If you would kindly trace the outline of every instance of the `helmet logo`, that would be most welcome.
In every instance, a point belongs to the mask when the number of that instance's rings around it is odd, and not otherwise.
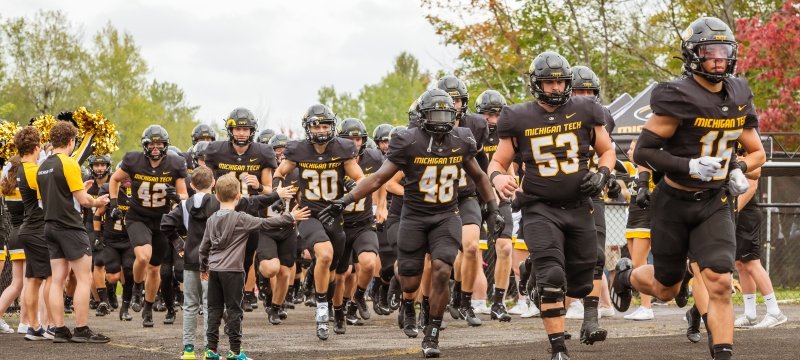
[[[158,141],[162,139],[158,136],[152,136],[152,141],[155,141],[153,142]]]
[[[228,119],[226,123],[226,127],[235,127],[236,125],[236,120],[234,119]]]
[[[449,94],[449,95],[454,96],[458,96],[459,94],[460,93],[456,90],[452,90],[454,91],[450,91]]]
[[[727,40],[727,36],[725,35],[715,35],[714,38],[716,40],[720,40],[722,41]]]
[[[553,72],[551,75],[555,77],[563,76],[562,75],[562,73],[560,72]]]
[[[592,85],[592,83],[591,82],[590,82],[583,83],[583,86],[586,87],[591,87]]]
[[[435,109],[448,109],[448,104],[446,103],[436,103],[434,106]]]

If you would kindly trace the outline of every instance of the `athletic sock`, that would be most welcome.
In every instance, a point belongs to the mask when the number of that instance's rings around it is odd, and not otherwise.
[[[750,319],[754,319],[757,317],[756,302],[756,294],[743,294],[744,306],[744,313],[746,317]]]
[[[548,338],[551,345],[552,352],[555,353],[563,351],[566,351],[564,332],[557,332],[559,333],[548,334]]]
[[[599,297],[595,296],[586,296],[583,301],[584,307],[584,321],[588,320],[592,320],[596,322],[598,318],[598,311]]]
[[[496,288],[495,289],[493,302],[502,304],[503,302],[506,291],[506,289]]]
[[[714,360],[727,360],[732,359],[732,344],[716,344],[713,346],[714,356],[713,356]]]
[[[775,294],[774,295],[774,292],[763,296],[764,300],[768,314],[776,316],[780,314],[781,312],[779,308]]]
[[[152,310],[154,303],[146,300],[144,302],[144,311],[152,311]]]
[[[318,306],[321,304],[326,304],[327,306],[328,300],[327,293],[315,293],[315,297],[317,305]]]
[[[334,282],[330,282],[328,288],[327,294],[327,298],[330,300],[334,298],[334,295],[336,287],[336,283]]]
[[[273,303],[272,305],[271,303],[271,308],[276,312],[280,311],[282,307],[282,305]]]
[[[108,303],[109,299],[108,300],[108,295],[107,288],[97,288],[98,295],[100,299],[101,302],[105,302]]]
[[[366,291],[367,290],[360,287],[357,287],[357,289],[355,293],[354,298],[359,301],[363,301]],[[376,284],[372,286],[375,286],[380,283],[376,283]]]
[[[472,294],[472,292],[463,292],[462,290],[461,295],[461,305],[462,307],[471,306]]]
[[[442,315],[438,317],[431,317],[430,324],[433,328],[440,329],[442,325],[443,319]]]

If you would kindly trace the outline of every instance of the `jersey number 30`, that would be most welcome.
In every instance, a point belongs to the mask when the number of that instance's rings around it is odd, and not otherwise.
[[[306,199],[314,201],[322,199],[328,201],[336,199],[338,194],[338,174],[336,170],[326,170],[319,172],[315,170],[306,169],[302,173],[302,177],[307,181],[307,187],[305,193]]]

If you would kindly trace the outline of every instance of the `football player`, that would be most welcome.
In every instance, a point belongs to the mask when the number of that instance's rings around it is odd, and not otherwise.
[[[419,289],[426,253],[430,253],[432,268],[430,307],[430,321],[424,329],[422,348],[425,357],[439,357],[438,341],[443,315],[449,296],[449,279],[458,250],[461,231],[461,220],[458,214],[458,178],[462,167],[475,182],[489,210],[488,223],[492,231],[504,221],[498,215],[494,194],[486,176],[474,159],[478,147],[469,129],[455,127],[456,111],[452,98],[446,91],[433,89],[423,93],[418,102],[422,126],[401,131],[392,137],[387,159],[378,171],[366,178],[349,193],[340,199],[334,201],[318,215],[323,222],[328,222],[335,218],[349,205],[369,195],[401,170],[405,174],[404,201],[399,230],[403,235],[397,239],[398,255],[398,276],[403,291],[402,318],[406,335],[416,336],[416,319],[414,307],[414,293]]]
[[[356,183],[362,179],[363,173],[357,162],[358,151],[353,142],[336,136],[336,125],[337,119],[334,113],[324,105],[317,104],[308,108],[302,119],[302,123],[307,139],[288,142],[283,154],[285,158],[275,173],[272,186],[279,186],[286,183],[285,177],[297,168],[300,174],[299,190],[300,198],[300,206],[311,209],[312,217],[298,224],[298,233],[304,240],[312,243],[316,262],[314,268],[314,278],[316,309],[316,334],[319,339],[325,340],[329,337],[328,325],[329,311],[328,300],[333,298],[335,291],[334,272],[343,256],[346,241],[341,213],[326,222],[321,221],[319,212],[331,202],[340,199],[345,193],[345,174]]]
[[[245,108],[235,108],[229,115],[225,122],[229,140],[211,142],[206,149],[205,161],[207,166],[213,170],[215,179],[228,173],[235,173],[242,185],[242,196],[262,194],[268,194],[272,192],[271,182],[272,172],[277,166],[274,153],[270,146],[254,141],[257,131],[257,122],[252,112]],[[259,244],[260,232],[256,231],[251,234],[246,246],[244,264],[246,276],[243,310],[249,313],[257,304],[257,299],[254,294],[255,280],[253,265],[254,257]],[[254,209],[247,209],[250,215],[263,216]]]
[[[536,280],[536,294],[532,297],[539,302],[545,329],[552,348],[551,359],[568,359],[564,331],[565,319],[564,296],[583,298],[591,292],[594,269],[597,259],[597,243],[590,196],[596,195],[606,186],[615,160],[615,155],[605,126],[608,115],[603,106],[588,97],[571,97],[572,73],[568,61],[558,53],[547,51],[534,58],[529,71],[531,91],[536,101],[507,106],[502,110],[498,123],[499,144],[489,166],[490,177],[499,194],[507,200],[516,195],[522,208],[524,237],[533,261],[533,275]],[[518,186],[514,177],[507,172],[516,153],[520,153],[526,168],[525,176],[522,181],[522,192],[515,192]],[[589,172],[587,164],[591,145],[599,155],[599,167],[597,172]]]
[[[636,163],[652,170],[666,172],[665,177],[656,187],[650,203],[653,264],[632,269],[629,259],[620,259],[613,287],[616,296],[615,305],[623,312],[630,304],[632,288],[665,301],[684,297],[687,253],[698,265],[703,283],[709,295],[707,322],[711,355],[715,359],[730,359],[732,355],[733,331],[733,310],[730,291],[736,250],[735,230],[728,196],[736,196],[745,192],[749,186],[744,173],[761,166],[765,162],[766,156],[757,131],[758,120],[753,103],[753,95],[745,79],[734,77],[738,45],[730,28],[721,20],[710,16],[694,20],[682,34],[681,48],[686,76],[677,80],[660,83],[654,88],[650,102],[653,114],[646,123],[638,140],[634,154]],[[737,141],[749,155],[739,162],[732,157]]]
[[[153,304],[160,285],[160,267],[163,259],[170,250],[170,244],[160,229],[161,216],[169,212],[171,203],[187,198],[186,182],[187,172],[185,159],[176,154],[168,153],[169,136],[166,130],[158,125],[151,125],[144,130],[141,140],[143,151],[131,151],[125,154],[120,166],[111,177],[109,188],[110,201],[107,211],[112,214],[118,205],[121,183],[129,178],[131,182],[132,195],[129,200],[130,206],[125,217],[127,230],[136,258],[133,267],[134,282],[131,309],[138,312],[142,309],[143,327],[152,327],[154,323],[152,318]],[[143,286],[145,291],[144,304],[142,308],[141,297]]]

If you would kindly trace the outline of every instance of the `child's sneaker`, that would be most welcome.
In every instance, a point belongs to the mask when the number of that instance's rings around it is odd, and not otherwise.
[[[204,359],[209,360],[220,360],[220,356],[219,353],[207,348],[204,354]]]
[[[243,352],[245,351],[240,351],[238,355],[229,350],[226,356],[226,360],[252,360],[251,358],[247,357],[247,355]]]
[[[196,360],[196,354],[194,349],[194,345],[189,344],[191,345],[185,345],[183,349],[183,352],[181,358],[183,360]]]
[[[9,334],[16,332],[2,319],[0,319],[0,333],[4,333]]]

